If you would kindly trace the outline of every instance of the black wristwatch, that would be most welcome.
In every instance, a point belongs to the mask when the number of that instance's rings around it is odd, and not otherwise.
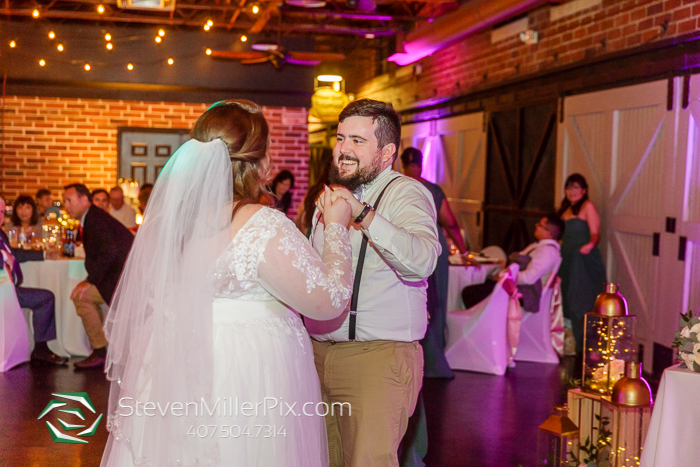
[[[375,209],[368,203],[362,203],[365,205],[363,210],[362,211],[354,220],[355,223],[361,223],[368,214],[371,211]]]

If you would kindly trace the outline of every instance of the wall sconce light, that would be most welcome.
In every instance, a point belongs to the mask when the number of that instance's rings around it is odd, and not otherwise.
[[[528,29],[527,31],[521,32],[519,36],[521,41],[529,46],[529,45],[533,45],[538,43],[538,32],[531,29]]]

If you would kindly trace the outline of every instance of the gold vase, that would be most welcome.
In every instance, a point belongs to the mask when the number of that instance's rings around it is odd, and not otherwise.
[[[593,312],[600,315],[613,317],[616,316],[628,316],[628,308],[626,300],[619,292],[619,284],[611,283],[607,283],[605,292],[597,296],[594,306]]]
[[[629,361],[625,363],[625,376],[618,381],[613,388],[611,400],[615,405],[630,407],[646,407],[652,404],[652,396],[650,388],[647,382],[642,376],[642,364],[635,361]]]

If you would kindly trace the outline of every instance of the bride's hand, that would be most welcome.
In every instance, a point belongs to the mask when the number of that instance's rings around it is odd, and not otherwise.
[[[344,226],[349,225],[352,215],[352,211],[350,206],[346,200],[340,197],[336,197],[332,195],[333,192],[327,187],[325,187],[322,197],[324,222],[327,225],[331,223],[338,223]]]

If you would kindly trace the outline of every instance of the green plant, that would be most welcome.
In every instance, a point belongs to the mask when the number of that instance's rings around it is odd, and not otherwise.
[[[589,436],[579,448],[579,454],[577,457],[573,451],[569,452],[571,460],[575,462],[577,466],[581,464],[585,464],[589,467],[597,467],[599,463],[604,460],[600,458],[606,447],[609,447],[613,432],[609,429],[610,421],[609,417],[601,417],[599,414],[594,416],[599,423],[599,427],[593,427],[591,431],[598,431],[597,441],[592,442]]]

